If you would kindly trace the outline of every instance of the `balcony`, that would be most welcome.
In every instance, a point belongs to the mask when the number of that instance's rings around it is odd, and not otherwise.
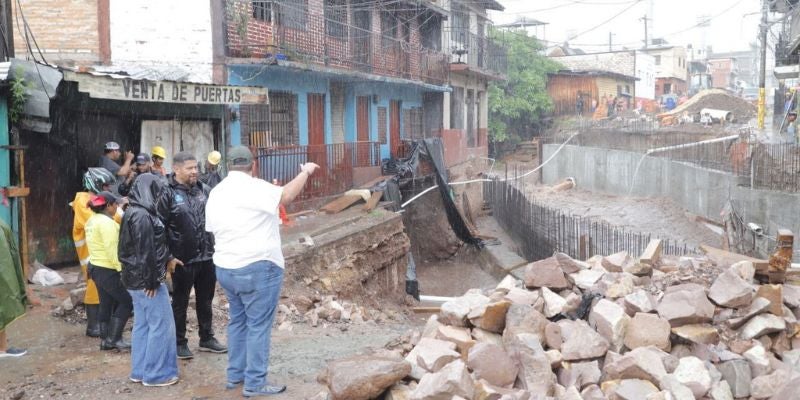
[[[449,37],[448,51],[450,52],[451,71],[472,71],[493,79],[504,80],[507,69],[507,49],[490,39],[464,29],[453,29],[446,33]]]
[[[234,58],[265,59],[276,63],[287,62],[310,63],[347,73],[353,71],[440,85],[446,84],[448,76],[448,58],[446,54],[419,45],[419,32],[408,32],[402,41],[399,28],[395,38],[371,29],[375,18],[369,13],[358,18],[341,13],[328,15],[321,9],[309,8],[297,9],[298,5],[287,1],[263,2],[271,6],[267,9],[253,9],[253,1],[227,0],[227,31],[226,56]]]

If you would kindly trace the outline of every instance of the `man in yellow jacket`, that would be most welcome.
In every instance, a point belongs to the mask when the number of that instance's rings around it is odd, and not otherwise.
[[[94,213],[87,207],[87,203],[93,195],[107,190],[115,181],[114,175],[105,168],[90,168],[84,175],[83,184],[87,191],[76,193],[75,198],[70,204],[74,212],[74,219],[72,235],[80,263],[81,272],[87,284],[84,301],[87,317],[87,324],[86,335],[92,337],[102,337],[98,318],[99,306],[99,297],[96,285],[93,280],[89,278],[88,273],[89,251],[86,243],[85,226],[87,221]],[[114,219],[119,223],[121,218],[117,215]]]

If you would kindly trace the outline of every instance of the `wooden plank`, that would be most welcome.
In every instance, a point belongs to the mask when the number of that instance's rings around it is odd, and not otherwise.
[[[762,274],[766,274],[768,271],[769,260],[758,259],[744,255],[727,251],[703,244],[704,245],[700,245],[700,249],[722,268],[726,268],[740,261],[749,261],[753,263],[757,273]]]
[[[382,197],[383,193],[382,191],[374,191],[376,192],[372,192],[372,194],[370,198],[363,207],[364,212],[369,212],[373,210],[377,205]]]
[[[362,200],[362,197],[358,195],[346,195],[340,197],[333,201],[323,206],[320,210],[325,212],[329,214],[335,214],[340,212],[346,209],[356,203]]]
[[[6,196],[10,198],[21,197],[25,197],[29,196],[30,192],[30,188],[28,187],[22,187],[10,186],[12,187],[7,187],[5,188],[6,192]]]
[[[437,313],[440,311],[440,307],[425,307],[420,306],[416,307],[413,307],[412,310],[415,313]]]
[[[659,262],[661,256],[662,248],[662,241],[659,239],[652,239],[648,244],[644,251],[640,257],[640,262],[646,265],[653,266]]]
[[[358,188],[362,189],[370,189],[374,186],[388,179],[390,179],[390,177],[386,176],[383,176],[376,178],[369,181],[365,183]]]
[[[292,213],[287,215],[288,218],[293,218],[305,215],[312,214],[316,212],[315,210],[305,210],[300,212]]]

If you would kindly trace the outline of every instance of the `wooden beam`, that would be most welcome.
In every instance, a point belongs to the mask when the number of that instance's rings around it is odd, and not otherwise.
[[[369,212],[376,208],[377,205],[382,197],[383,193],[382,191],[374,191],[376,192],[372,192],[372,194],[370,198],[364,206],[363,209],[365,212]]]
[[[760,274],[768,274],[769,262],[768,260],[758,259],[744,255],[727,251],[703,244],[699,247],[705,254],[722,268],[726,268],[740,261],[749,261],[753,263],[757,273]]]
[[[329,214],[335,214],[340,212],[351,206],[361,200],[363,198],[359,195],[344,195],[329,203],[320,208],[320,211],[323,211]]]

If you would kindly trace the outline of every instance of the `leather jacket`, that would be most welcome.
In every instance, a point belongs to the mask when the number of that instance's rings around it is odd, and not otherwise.
[[[171,256],[180,260],[185,264],[189,264],[211,260],[214,252],[214,242],[213,235],[205,230],[205,207],[210,190],[208,186],[199,181],[190,187],[176,182],[174,173],[167,176],[167,184],[161,192],[157,204],[157,212],[167,230],[167,242]]]
[[[157,289],[166,276],[166,265],[169,259],[165,226],[157,216],[155,202],[164,186],[163,181],[154,175],[147,174],[138,178],[129,193],[129,205],[122,219],[118,251],[118,256],[122,266],[121,279],[124,286],[131,290]]]

